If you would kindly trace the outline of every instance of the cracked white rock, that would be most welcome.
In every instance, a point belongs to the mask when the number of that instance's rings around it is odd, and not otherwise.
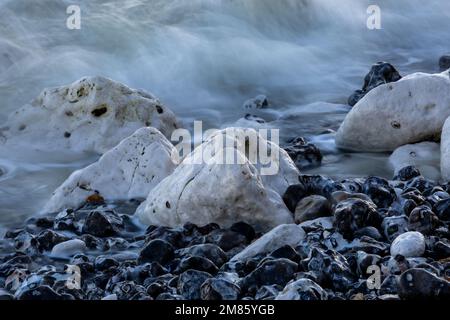
[[[396,82],[382,85],[372,90],[352,108],[337,132],[336,143],[338,147],[358,151],[368,151],[372,152],[391,151],[402,145],[415,143],[439,137],[445,120],[450,114],[450,84],[449,71],[438,74],[415,73],[407,76]]]
[[[0,143],[13,144],[24,144],[31,145],[34,149],[55,150],[68,149],[76,151],[103,153],[110,149],[141,127],[151,126],[157,128],[168,138],[178,125],[174,114],[157,99],[152,95],[141,90],[135,90],[112,80],[102,77],[85,77],[69,85],[53,88],[44,89],[40,95],[30,103],[19,109],[10,115],[4,127],[0,128]]]
[[[137,198],[146,198],[151,189],[173,172],[176,166],[176,162],[172,155],[177,152],[172,144],[155,128],[147,127],[138,130],[115,147],[106,153],[96,162],[83,169],[74,172],[55,192],[44,208],[43,212],[57,212],[67,208],[77,208],[90,196],[97,193],[107,200],[119,200]]]
[[[438,143],[430,142],[420,142],[422,143],[404,145],[396,149],[389,158],[389,162],[394,169],[395,176],[402,168],[409,166],[415,166],[421,173],[425,177],[436,181],[441,178],[440,165],[440,146]]]
[[[298,182],[298,171],[288,155],[276,145],[257,135],[255,130],[249,129],[230,128],[216,132],[184,159],[172,175],[166,178],[151,191],[146,201],[138,208],[137,213],[142,222],[151,225],[179,226],[189,222],[200,225],[214,222],[226,227],[238,221],[246,221],[261,230],[267,230],[281,224],[294,222],[292,216],[284,204],[281,197],[289,185]],[[275,157],[279,156],[276,166],[276,172],[272,172],[273,167],[264,165],[254,156],[261,153],[249,148],[249,141],[254,138],[259,142],[266,147],[271,150],[271,154]],[[234,158],[233,164],[224,164],[224,160],[231,154]],[[245,134],[256,134],[249,139],[245,139]],[[243,139],[236,138],[235,134],[244,134]],[[263,172],[274,174],[270,175],[260,174]]]

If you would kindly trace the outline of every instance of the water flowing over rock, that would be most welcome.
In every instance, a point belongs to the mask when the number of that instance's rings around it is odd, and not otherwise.
[[[336,136],[336,143],[338,147],[351,150],[375,152],[392,151],[400,146],[438,138],[440,134],[446,118],[450,115],[450,80],[448,71],[438,74],[415,73],[407,76],[396,82],[382,85],[372,90],[354,106],[341,125]]]
[[[107,151],[141,127],[151,126],[157,128],[167,137],[178,127],[175,115],[156,98],[152,95],[144,91],[132,89],[124,85],[109,79],[98,77],[86,77],[66,86],[44,89],[40,95],[30,103],[11,114],[5,126],[0,131],[7,144],[28,144],[37,149],[48,150],[55,150],[68,149],[76,151],[103,153]]]
[[[175,160],[172,156],[176,151],[173,146],[156,128],[141,128],[131,136],[125,139],[118,145],[106,153],[95,163],[83,169],[74,172],[55,192],[44,208],[44,212],[56,212],[66,208],[76,208],[86,201],[89,196],[97,195],[107,200],[141,198],[145,198],[151,189],[155,187],[159,182],[172,173],[176,166]]]
[[[290,183],[294,183],[298,178],[298,171],[288,155],[275,144],[266,140],[251,129],[244,129],[233,128],[217,132],[185,158],[174,172],[155,187],[149,194],[147,200],[137,209],[137,214],[143,223],[170,226],[177,226],[194,221],[199,224],[217,223],[221,225],[229,226],[237,221],[249,222],[259,230],[268,230],[278,225],[293,222],[292,216],[285,206],[280,196],[288,187]],[[278,156],[279,160],[273,159],[272,164],[277,166],[275,174],[263,174],[264,166],[258,159],[261,154],[261,145],[269,149],[271,156]],[[235,134],[242,135],[253,134],[256,141],[260,143],[259,152],[250,149],[248,139],[237,139]],[[234,156],[233,164],[223,164],[229,155]],[[204,161],[207,154],[210,160]],[[228,147],[230,142],[233,147]],[[200,162],[195,161],[200,158]]]

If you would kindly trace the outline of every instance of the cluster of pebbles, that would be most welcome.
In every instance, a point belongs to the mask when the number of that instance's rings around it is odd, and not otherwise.
[[[259,252],[236,259],[250,244],[255,245],[262,235],[247,223],[237,222],[227,229],[213,223],[203,226],[188,224],[179,228],[152,226],[145,229],[132,216],[139,203],[137,200],[119,203],[103,203],[101,198],[91,198],[78,210],[66,210],[54,215],[31,218],[22,228],[8,231],[0,243],[0,299],[38,299],[175,300],[180,299],[199,300],[261,300],[284,299],[319,300],[353,299],[358,300],[387,300],[421,298],[441,298],[450,296],[450,185],[440,185],[422,177],[415,167],[406,167],[391,181],[376,177],[350,179],[338,182],[323,176],[300,175],[298,184],[290,187],[284,195],[284,201],[304,231],[303,239],[294,245],[281,242],[271,244],[273,250]]]

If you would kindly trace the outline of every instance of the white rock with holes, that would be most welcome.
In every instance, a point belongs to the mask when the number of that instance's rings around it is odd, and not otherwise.
[[[298,171],[286,152],[257,134],[256,130],[233,128],[229,130],[222,130],[217,132],[185,158],[172,175],[166,178],[151,191],[146,201],[138,208],[137,213],[143,223],[147,224],[171,226],[179,226],[189,222],[201,225],[213,222],[226,227],[238,221],[244,221],[250,223],[260,230],[268,230],[278,225],[293,222],[292,216],[284,204],[280,194],[284,193],[288,186],[298,181]],[[258,152],[251,147],[254,138],[260,144],[258,150],[266,148],[270,151],[272,163],[264,166],[264,161],[259,161],[262,152]]]
[[[410,231],[400,235],[392,242],[390,250],[391,256],[395,257],[397,255],[401,255],[407,258],[412,257],[421,257],[424,253],[426,248],[425,237],[419,232],[414,231]]]
[[[441,163],[440,161],[441,169],[441,173],[442,177],[446,182],[450,181],[450,118],[448,118],[445,123],[442,131],[441,140]]]
[[[173,157],[176,151],[172,144],[155,128],[145,127],[138,130],[132,135],[124,140],[118,145],[103,155],[98,161],[83,169],[74,172],[55,192],[44,208],[44,212],[57,212],[67,208],[77,208],[91,195],[97,193],[105,199],[110,200],[138,198],[146,198],[151,189],[155,187],[158,183],[173,172],[176,166],[176,161]]]
[[[112,80],[101,77],[85,77],[69,85],[54,88],[44,89],[38,97],[9,116],[5,126],[0,129],[0,142],[13,145],[22,144],[30,145],[35,149],[54,150],[66,149],[81,151],[103,153],[110,149],[141,127],[151,126],[160,130],[166,137],[170,137],[173,130],[178,126],[174,114],[152,95],[140,90],[135,90]]]
[[[434,180],[439,180],[441,176],[440,169],[440,146],[438,143],[430,142],[420,142],[422,143],[404,145],[396,149],[389,158],[390,165],[393,167],[395,174],[404,167],[410,166],[414,166],[419,169],[419,170],[424,177]]]
[[[338,147],[357,151],[393,151],[399,146],[428,140],[432,138],[439,138],[445,120],[450,114],[450,84],[449,71],[437,74],[414,73],[403,78],[397,82],[382,85],[372,90],[352,108],[341,125],[336,136],[336,143]]]

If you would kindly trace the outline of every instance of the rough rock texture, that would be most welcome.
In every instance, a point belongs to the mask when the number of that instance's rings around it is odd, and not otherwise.
[[[348,114],[337,132],[336,141],[338,147],[358,151],[369,151],[374,152],[391,151],[402,145],[415,143],[439,137],[445,120],[450,114],[450,80],[448,71],[438,74],[415,73],[407,76],[396,82],[382,85],[372,90],[361,100],[355,106]]]
[[[280,224],[293,222],[292,216],[284,205],[280,195],[286,190],[289,185],[297,180],[298,172],[294,165],[285,152],[272,143],[259,136],[257,138],[259,142],[271,150],[272,156],[279,155],[279,161],[273,160],[273,164],[278,163],[275,174],[269,175],[263,174],[265,166],[257,160],[258,152],[244,149],[245,155],[238,149],[242,144],[246,147],[247,143],[245,139],[241,141],[229,132],[246,133],[257,131],[232,128],[230,132],[225,130],[217,132],[185,158],[172,175],[166,178],[150,192],[147,199],[137,210],[137,214],[144,223],[171,226],[177,226],[194,221],[199,224],[217,223],[221,225],[228,226],[238,221],[250,223],[260,230],[268,230]],[[234,164],[230,165],[222,162],[230,155],[234,156]],[[216,146],[216,141],[225,141],[223,145]],[[209,160],[205,161],[204,155],[210,155]],[[235,147],[226,147],[231,142]],[[197,159],[204,160],[197,163]]]
[[[176,151],[172,144],[157,130],[153,128],[148,127],[137,130],[132,136],[125,139],[118,145],[106,153],[95,163],[83,169],[74,172],[55,192],[44,208],[44,212],[56,212],[66,208],[76,208],[80,205],[89,197],[95,195],[104,199],[109,200],[140,198],[145,198],[151,189],[155,187],[158,183],[173,172],[176,166],[175,160],[172,156]]]
[[[69,85],[55,88],[44,89],[36,99],[11,114],[4,128],[0,128],[0,140],[10,144],[31,143],[36,149],[55,150],[68,149],[79,151],[103,153],[110,149],[141,127],[150,126],[158,128],[167,138],[177,126],[177,122],[173,113],[152,95],[140,90],[135,90],[109,79],[101,77],[85,77]]]
[[[441,172],[442,178],[446,181],[450,181],[450,118],[448,118],[445,122],[445,123],[442,130],[441,141]]]
[[[295,222],[300,223],[322,217],[328,216],[332,215],[331,204],[328,199],[322,196],[317,195],[313,195],[302,199],[296,206],[295,215]]]
[[[398,148],[393,152],[389,159],[389,161],[394,170],[395,175],[397,175],[401,169],[410,166],[416,167],[424,177],[434,180],[438,180],[441,178],[440,167],[440,146],[438,143],[430,142],[421,142],[421,143],[405,145]]]
[[[366,76],[364,80],[364,84],[362,90],[357,90],[349,97],[348,102],[349,106],[353,106],[367,94],[371,90],[383,84],[397,81],[401,79],[401,77],[397,70],[390,63],[384,62],[378,62],[372,66],[371,70]]]

